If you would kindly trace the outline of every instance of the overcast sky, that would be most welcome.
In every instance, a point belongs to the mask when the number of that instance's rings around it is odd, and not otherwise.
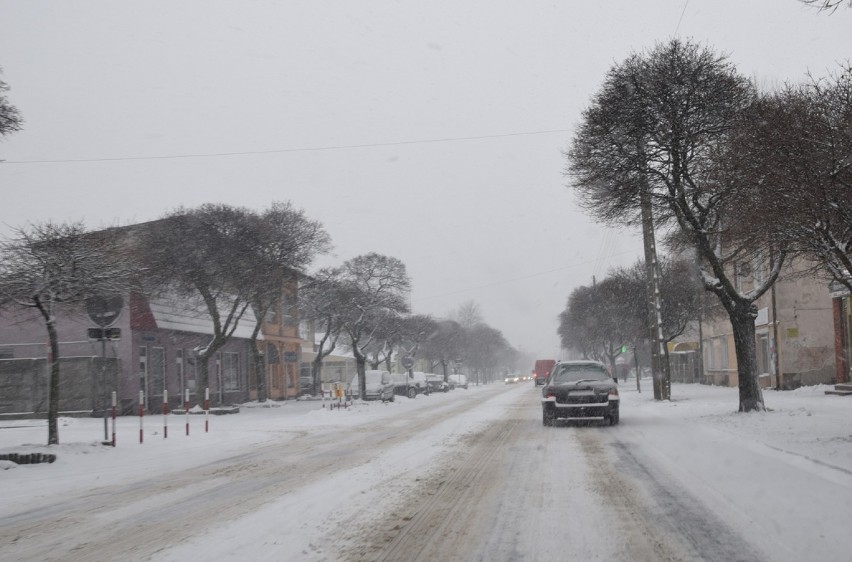
[[[329,266],[371,250],[402,259],[413,280],[413,311],[441,316],[469,299],[478,303],[488,324],[501,330],[513,346],[546,358],[558,354],[557,317],[572,289],[640,257],[641,240],[635,231],[603,229],[579,212],[563,175],[563,156],[581,112],[614,62],[676,36],[695,40],[728,54],[741,72],[766,88],[828,72],[852,55],[852,10],[843,8],[828,16],[793,0],[427,1],[148,1],[144,2],[0,0],[0,61],[10,100],[25,116],[24,130],[0,141],[0,235],[29,222],[83,220],[92,228],[152,220],[177,207],[220,202],[262,210],[274,200],[288,201],[325,225],[335,244],[334,254],[317,263]]]

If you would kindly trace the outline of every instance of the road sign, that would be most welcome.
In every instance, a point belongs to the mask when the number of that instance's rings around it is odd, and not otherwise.
[[[87,336],[89,340],[98,341],[107,341],[105,340],[118,341],[121,337],[121,332],[120,328],[87,328]]]
[[[122,295],[112,295],[110,296],[103,296],[91,297],[86,300],[86,310],[87,314],[92,321],[103,328],[110,326],[118,319],[123,308],[124,302]]]

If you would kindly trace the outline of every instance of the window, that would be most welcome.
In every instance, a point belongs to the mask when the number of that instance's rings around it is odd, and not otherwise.
[[[146,390],[148,382],[148,371],[147,346],[140,346],[139,353],[139,368],[140,390]],[[147,400],[147,391],[146,393],[146,402]]]
[[[298,334],[297,335],[301,338],[309,341],[313,341],[313,326],[311,321],[303,320],[299,322]]]
[[[267,348],[266,355],[268,365],[275,365],[280,363],[280,359],[277,347],[271,343],[267,343]]]
[[[588,380],[605,380],[609,378],[609,375],[602,366],[594,364],[578,364],[564,363],[558,366],[558,370],[553,375],[553,380],[558,383],[573,382]]]
[[[724,370],[728,368],[728,342],[727,337],[722,337],[718,339],[719,343],[719,356],[718,369]]]
[[[757,359],[758,374],[763,374],[772,372],[769,356],[769,338],[768,333],[757,334],[757,347],[756,351]]]
[[[177,382],[180,396],[183,397],[184,391],[186,387],[184,366],[183,351],[182,349],[176,349],[176,370]]]
[[[153,396],[162,396],[166,381],[165,378],[165,348],[153,347],[149,350],[148,359],[148,392]]]
[[[296,296],[284,290],[282,296],[280,309],[281,309],[282,324],[286,326],[298,326],[298,319],[297,300]]]
[[[276,313],[277,313],[275,306],[270,306],[265,315],[264,322],[271,324],[277,323],[277,317]]]
[[[222,371],[224,390],[238,390],[240,386],[239,373],[239,354],[231,352],[223,352]]]
[[[185,376],[185,389],[188,389],[193,395],[196,390],[196,385],[198,369],[198,361],[195,350],[191,349],[186,349],[183,354],[186,359],[186,362],[189,367],[186,371]]]
[[[710,341],[710,349],[706,349],[705,368],[712,370],[724,370],[728,368],[728,344],[727,337],[723,336],[714,338]]]

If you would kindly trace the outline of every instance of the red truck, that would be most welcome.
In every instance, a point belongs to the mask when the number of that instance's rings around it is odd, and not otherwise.
[[[551,359],[539,359],[541,360],[536,360],[533,372],[533,379],[536,386],[544,384],[551,371],[557,362]]]

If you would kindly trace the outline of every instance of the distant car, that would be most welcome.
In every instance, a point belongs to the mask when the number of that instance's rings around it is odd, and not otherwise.
[[[369,370],[365,372],[366,391],[365,396],[367,400],[371,400],[394,401],[394,383],[389,372],[380,370]],[[350,392],[354,398],[360,398],[361,394],[358,375],[356,375],[350,387]]]
[[[520,382],[526,378],[524,377],[519,374],[509,374],[504,377],[504,382],[507,384],[511,384]]]
[[[620,402],[617,384],[603,364],[595,361],[569,361],[556,364],[543,389],[541,400],[544,426],[552,426],[556,420],[600,419],[612,425],[619,424],[619,408]]]
[[[448,380],[450,384],[454,388],[459,388],[468,389],[468,381],[465,375],[458,374],[448,375]]]

